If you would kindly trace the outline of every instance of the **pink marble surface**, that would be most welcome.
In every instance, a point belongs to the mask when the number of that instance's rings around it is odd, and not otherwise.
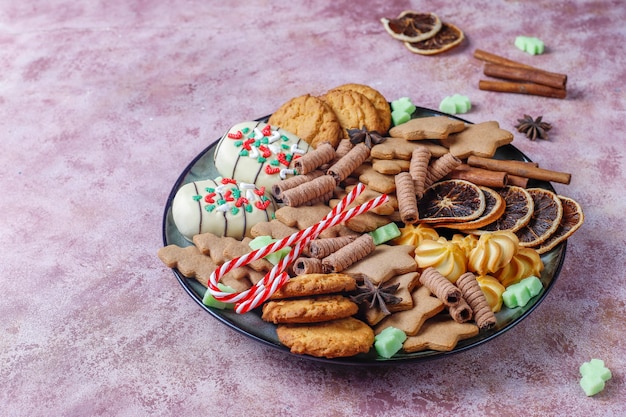
[[[624,415],[626,352],[624,340],[626,212],[624,159],[626,55],[626,8],[621,1],[514,1],[430,2],[318,0],[276,4],[265,1],[24,1],[0,4],[0,121],[3,149],[0,155],[2,274],[0,358],[0,414],[7,416],[272,415],[277,416],[412,415]],[[574,174],[570,185],[556,185],[557,191],[581,202],[588,219],[570,241],[561,276],[543,303],[525,321],[500,337],[471,351],[428,363],[365,369],[335,367],[296,358],[264,346],[227,328],[197,307],[155,255],[161,241],[162,210],[171,186],[187,163],[233,123],[268,114],[289,98],[309,92],[317,94],[345,82],[365,83],[379,89],[389,100],[408,95],[419,105],[436,108],[443,97],[456,93],[470,96],[474,108],[464,117],[475,122],[496,120],[509,130],[523,114],[541,115],[554,126],[550,140],[531,142],[517,133],[514,144],[543,167]],[[471,57],[476,47],[569,75],[567,100],[478,91],[483,65]],[[465,30],[467,41],[455,51],[436,57],[415,56],[385,33],[378,19],[409,8],[436,13]],[[578,366],[594,357],[603,359],[614,374],[602,393],[588,399],[579,386]],[[513,39],[522,33],[544,39],[548,53],[534,58],[513,48]]]

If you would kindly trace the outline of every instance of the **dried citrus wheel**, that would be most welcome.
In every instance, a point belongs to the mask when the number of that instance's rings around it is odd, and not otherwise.
[[[398,40],[408,42],[417,42],[425,40],[435,35],[441,29],[442,24],[438,16],[432,13],[420,13],[409,10],[405,10],[396,19],[380,18],[387,32],[393,37]]]
[[[478,186],[485,196],[485,209],[481,215],[477,219],[465,222],[439,223],[433,226],[436,227],[442,227],[460,230],[466,230],[480,228],[493,222],[499,218],[504,212],[506,208],[506,205],[503,197],[494,190],[490,188],[482,186]]]
[[[405,45],[411,52],[423,55],[435,55],[446,51],[460,44],[464,39],[464,33],[457,27],[449,23],[443,22],[440,30],[433,36],[425,40],[417,42],[405,42]]]
[[[469,231],[470,233],[479,234],[497,231],[508,231],[515,232],[525,226],[530,221],[534,208],[534,202],[532,197],[526,189],[516,186],[506,186],[496,191],[504,198],[506,206],[504,213],[495,221],[483,227]]]
[[[455,222],[456,221],[461,222],[473,220],[477,218],[484,212],[486,204],[484,195],[478,186],[468,181],[454,179],[435,183],[424,192],[424,194],[418,203],[418,209],[420,216],[420,222],[425,223]]]
[[[563,213],[562,203],[556,194],[548,190],[540,188],[532,188],[527,190],[532,196],[534,203],[534,209],[529,223],[518,231],[516,233],[520,241],[520,246],[525,247],[535,247],[543,242],[556,231],[560,223]]]
[[[547,252],[571,236],[584,222],[584,214],[579,203],[570,198],[562,196],[558,196],[561,201],[563,209],[563,214],[558,228],[551,236],[537,247],[534,249],[541,254]]]

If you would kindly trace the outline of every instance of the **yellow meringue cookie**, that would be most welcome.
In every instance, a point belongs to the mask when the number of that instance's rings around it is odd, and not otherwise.
[[[531,248],[520,247],[517,254],[513,256],[510,263],[506,265],[501,269],[492,275],[505,287],[517,283],[523,279],[532,275],[539,276],[544,267],[543,263],[537,251]]]
[[[458,245],[443,238],[436,240],[427,239],[421,242],[415,250],[415,259],[419,268],[424,269],[430,267],[435,268],[440,274],[444,276],[453,283],[464,273],[467,271],[466,265],[467,259],[464,252]]]
[[[465,235],[459,233],[452,235],[451,241],[461,247],[465,254],[468,258],[472,249],[476,247],[478,240],[478,236],[471,234]]]
[[[488,303],[491,308],[492,312],[496,313],[501,310],[503,302],[502,294],[505,292],[505,288],[497,279],[492,276],[488,275],[483,275],[476,277],[476,279]]]
[[[424,240],[437,240],[439,236],[438,232],[434,228],[421,224],[416,226],[411,224],[407,224],[406,226],[400,229],[401,235],[397,238],[393,240],[393,243],[399,245],[409,245],[418,246]]]
[[[471,250],[469,257],[468,268],[470,271],[475,272],[479,275],[485,275],[496,272],[508,264],[519,249],[519,240],[515,234],[507,231],[496,231],[498,232],[486,233],[481,235],[475,248]]]

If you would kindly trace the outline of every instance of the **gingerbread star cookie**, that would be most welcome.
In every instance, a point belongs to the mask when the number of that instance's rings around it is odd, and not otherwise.
[[[472,323],[458,323],[450,318],[448,315],[442,315],[432,318],[426,321],[417,335],[408,337],[403,344],[404,351],[409,352],[415,352],[430,349],[438,351],[450,351],[454,349],[459,341],[475,336],[480,332],[478,326]]]
[[[343,273],[354,277],[358,281],[362,281],[366,276],[375,285],[385,282],[394,276],[417,271],[417,264],[414,258],[414,253],[415,247],[411,245],[401,245],[393,246],[382,244],[376,247],[375,251],[363,259],[355,263],[343,271]]]
[[[402,138],[409,140],[438,139],[446,139],[450,134],[460,132],[465,129],[465,123],[461,121],[444,116],[432,116],[430,117],[418,118],[412,119],[404,123],[394,127],[389,132],[389,136]]]
[[[489,158],[493,157],[497,148],[504,145],[512,142],[514,137],[512,133],[499,127],[498,121],[489,121],[481,123],[469,125],[461,132],[448,136],[448,138],[441,141],[443,145],[449,148],[450,153],[458,158],[463,159],[471,155]]]
[[[404,331],[407,335],[412,336],[417,334],[426,320],[434,316],[444,310],[445,306],[442,301],[431,295],[429,288],[422,286],[411,292],[413,308],[403,311],[397,312],[387,317],[375,326],[375,334],[379,333],[388,327],[394,327]]]
[[[399,298],[399,302],[394,304],[387,304],[386,306],[391,313],[413,309],[414,303],[412,296],[412,292],[418,284],[419,275],[418,271],[405,274],[399,275],[392,278],[383,284],[385,286],[393,286],[397,284],[398,288],[393,295]],[[377,324],[387,316],[383,313],[378,304],[376,304],[372,307],[366,306],[365,315],[366,321],[372,326]]]
[[[378,159],[395,159],[410,160],[414,149],[418,147],[425,146],[429,149],[433,157],[439,157],[448,152],[447,148],[441,145],[433,143],[429,141],[408,141],[403,138],[396,138],[390,137],[380,144],[374,145],[371,150],[371,157]]]

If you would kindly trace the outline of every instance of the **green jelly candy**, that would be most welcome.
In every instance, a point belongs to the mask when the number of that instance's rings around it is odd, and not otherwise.
[[[517,36],[515,40],[515,46],[519,49],[529,54],[534,55],[542,54],[544,52],[545,48],[544,42],[539,39],[535,37]]]
[[[456,114],[467,113],[471,108],[471,103],[468,97],[458,94],[454,94],[453,96],[449,96],[444,98],[440,103],[439,110],[445,113],[450,114]]]
[[[379,356],[386,358],[390,358],[400,350],[407,337],[403,331],[394,327],[388,327],[375,336],[375,341],[374,346]]]
[[[410,114],[407,113],[403,111],[392,111],[391,115],[394,126],[397,126],[404,123],[408,122],[411,118]]]
[[[373,240],[375,245],[379,245],[388,241],[396,238],[400,236],[401,232],[398,227],[395,223],[392,222],[388,224],[380,227],[369,233]]]
[[[227,303],[221,302],[215,299],[208,289],[207,289],[205,293],[202,301],[205,306],[211,307],[219,309],[233,308],[234,303]],[[218,283],[217,285],[220,290],[224,292],[235,293],[235,289],[224,284]]]
[[[416,110],[416,106],[414,105],[409,97],[402,97],[398,99],[393,101],[392,101],[391,105],[392,111],[402,111],[410,115]]]
[[[502,295],[503,301],[508,308],[521,307],[525,306],[529,300],[539,294],[544,287],[538,277],[534,276],[530,276],[520,281],[519,283],[508,286]]]
[[[270,237],[272,236],[258,236],[249,242],[249,246],[254,250],[260,249],[273,243],[277,240]],[[284,257],[290,252],[291,248],[287,246],[279,250],[264,257],[266,259],[271,263],[275,265]]]
[[[588,397],[596,394],[603,390],[605,386],[605,382],[611,379],[612,375],[610,370],[605,366],[604,361],[597,359],[591,359],[591,361],[583,363],[579,369],[582,376],[580,381],[580,385]]]

